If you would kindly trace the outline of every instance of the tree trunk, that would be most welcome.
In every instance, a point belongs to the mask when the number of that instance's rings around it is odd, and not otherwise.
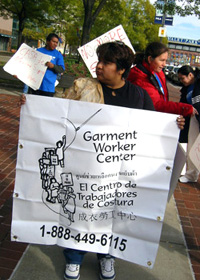
[[[22,33],[24,29],[24,20],[19,18],[19,27],[18,36],[18,40],[17,49],[20,47],[23,41],[23,38]]]
[[[92,12],[95,0],[83,0],[84,6],[84,18],[83,29],[81,41],[81,45],[83,45],[88,42],[90,38],[90,34],[92,23]]]
[[[85,18],[83,26],[83,30],[82,34],[81,45],[83,45],[90,41],[90,35],[92,24],[91,25],[91,20],[89,18]]]
[[[18,33],[18,40],[17,49],[19,49],[20,45],[21,47],[22,41],[22,31],[19,30]]]
[[[93,9],[95,1],[96,0],[83,0],[85,14],[84,19],[82,36],[81,41],[81,45],[83,45],[90,41],[90,35],[91,29],[97,17],[104,5],[107,0],[101,0],[98,6],[94,12],[93,13]]]

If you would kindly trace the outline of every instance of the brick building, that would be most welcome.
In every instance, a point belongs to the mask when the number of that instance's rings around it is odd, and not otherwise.
[[[13,19],[5,19],[2,17],[0,17],[0,51],[10,51],[11,47],[12,31],[13,23]]]
[[[171,64],[190,64],[191,66],[200,67],[200,39],[198,40],[184,39],[173,37],[168,37],[168,42],[169,54],[168,63]]]

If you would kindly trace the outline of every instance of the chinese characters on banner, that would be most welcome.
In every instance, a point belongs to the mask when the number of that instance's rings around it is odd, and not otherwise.
[[[48,55],[44,54],[43,54],[23,43],[18,50],[11,58],[6,64],[3,68],[5,71],[12,75],[16,75],[18,79],[19,79],[30,87],[35,90],[39,89],[40,86],[47,68],[46,63],[52,59],[52,57]]]
[[[56,244],[63,247],[79,249],[94,252],[107,253],[122,259],[152,268],[155,262],[165,211],[174,159],[178,142],[179,130],[176,124],[176,115],[84,102],[28,95],[26,104],[22,106],[21,115],[14,195],[11,237],[13,241],[43,244]]]
[[[135,54],[135,52],[130,41],[125,32],[121,24],[113,29],[98,37],[86,44],[77,49],[91,74],[95,79],[96,75],[96,65],[98,61],[98,58],[96,52],[97,47],[102,44],[107,42],[116,41],[121,41],[131,48]]]

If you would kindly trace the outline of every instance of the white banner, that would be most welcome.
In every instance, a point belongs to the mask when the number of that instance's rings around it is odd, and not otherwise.
[[[3,68],[5,71],[12,75],[16,75],[19,80],[26,84],[30,87],[35,90],[39,89],[39,88],[41,84],[47,68],[46,63],[46,62],[51,61],[52,57],[48,55],[42,53],[35,50],[24,43],[23,43],[18,50],[5,65]]]
[[[199,134],[194,143],[192,147],[191,148],[189,155],[192,162],[200,173],[200,134]]]
[[[186,154],[181,144],[179,142],[177,148],[177,149],[174,162],[172,176],[171,174],[170,188],[168,196],[168,203],[171,198],[177,185],[178,180],[185,164],[186,162]]]
[[[121,41],[123,42],[132,49],[134,53],[135,53],[134,49],[121,24],[113,29],[100,36],[86,44],[77,49],[78,50],[81,56],[92,76],[92,77],[96,78],[96,65],[98,61],[98,58],[96,52],[97,47],[102,44],[108,42],[117,41]]]
[[[152,268],[155,262],[165,211],[174,158],[179,134],[179,130],[176,124],[177,115],[91,103],[54,98],[27,95],[27,101],[21,110],[18,153],[14,194],[13,213],[11,236],[14,241],[44,244],[55,244],[65,247],[79,249],[94,252],[107,253],[122,259]]]
[[[200,172],[200,140],[199,127],[199,123],[195,116],[193,116],[190,120],[190,124],[188,138],[188,145],[187,149],[189,154],[189,157],[191,161],[199,172]]]

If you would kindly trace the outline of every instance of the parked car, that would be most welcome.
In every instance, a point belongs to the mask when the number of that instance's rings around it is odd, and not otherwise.
[[[178,67],[174,67],[173,72],[173,74],[171,76],[171,80],[172,82],[177,84],[180,85],[181,84],[178,78],[178,69],[182,66],[176,66]]]
[[[166,65],[163,69],[164,72],[166,77],[168,77],[168,76],[170,72],[174,67],[173,65]]]
[[[169,74],[168,73],[167,65],[168,66],[167,64],[163,69],[162,69],[165,75]]]
[[[177,74],[178,69],[182,66],[172,66],[171,70],[170,70],[168,75],[168,79],[172,81],[172,78],[175,73]]]

